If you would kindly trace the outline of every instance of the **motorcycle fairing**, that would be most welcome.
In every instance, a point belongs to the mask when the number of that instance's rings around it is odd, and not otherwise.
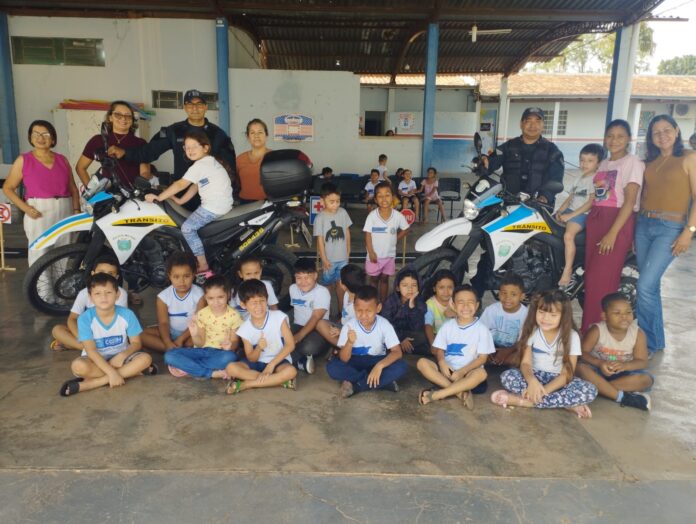
[[[29,246],[29,250],[37,250],[52,247],[59,238],[66,234],[90,230],[93,224],[93,217],[85,212],[73,215],[57,222],[38,237]]]
[[[423,235],[416,241],[415,248],[417,252],[428,252],[441,246],[446,239],[453,236],[468,235],[472,228],[472,223],[466,218],[460,217],[443,223]]]

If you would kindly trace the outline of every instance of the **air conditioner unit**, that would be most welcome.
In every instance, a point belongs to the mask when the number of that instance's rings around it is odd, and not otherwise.
[[[678,103],[674,105],[673,114],[674,118],[679,119],[685,119],[696,118],[696,104]]]

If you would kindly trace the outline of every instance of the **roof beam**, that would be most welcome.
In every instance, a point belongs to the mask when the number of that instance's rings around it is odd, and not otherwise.
[[[390,80],[390,84],[394,84],[396,76],[401,70],[403,66],[403,63],[410,47],[413,42],[426,33],[426,30],[421,28],[414,31],[408,38],[404,40],[398,54],[395,59]]]

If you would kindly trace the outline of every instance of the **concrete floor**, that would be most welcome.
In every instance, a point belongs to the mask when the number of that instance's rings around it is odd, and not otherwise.
[[[69,363],[78,353],[49,351],[50,330],[56,319],[36,313],[20,295],[26,261],[10,260],[20,271],[0,275],[0,522],[389,522],[655,522],[696,522],[696,431],[693,341],[696,336],[695,280],[696,248],[674,263],[664,280],[667,350],[650,363],[656,377],[651,414],[623,408],[602,398],[594,402],[592,420],[580,421],[567,413],[493,407],[486,396],[477,396],[475,411],[467,412],[455,399],[420,408],[416,393],[427,384],[413,369],[397,393],[366,393],[343,401],[336,397],[337,388],[320,364],[315,376],[299,376],[297,391],[278,390],[250,392],[234,397],[224,396],[222,382],[175,379],[167,374],[133,379],[117,391],[104,389],[65,399],[56,394],[61,383],[70,377]],[[145,293],[145,305],[137,310],[144,322],[153,320],[153,293]],[[489,378],[489,392],[499,387],[498,375]]]

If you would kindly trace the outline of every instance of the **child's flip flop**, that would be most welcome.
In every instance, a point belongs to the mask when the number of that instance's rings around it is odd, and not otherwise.
[[[74,378],[65,382],[61,387],[59,391],[60,396],[65,397],[71,396],[77,394],[80,390],[79,383],[83,381],[84,379],[80,377]]]
[[[235,395],[239,393],[240,393],[241,387],[241,380],[237,379],[235,380],[230,380],[227,385],[225,391],[227,395]]]
[[[156,364],[151,364],[149,367],[142,371],[142,375],[147,376],[153,376],[158,374],[159,370]]]
[[[433,392],[433,388],[428,388],[430,389],[424,389],[420,391],[419,398],[419,403],[421,406],[425,406],[433,401],[432,396]],[[427,402],[424,401],[425,398],[429,398]]]
[[[54,339],[53,339],[49,346],[49,348],[53,351],[57,352],[61,352],[67,350],[67,348],[61,344],[58,340]]]

